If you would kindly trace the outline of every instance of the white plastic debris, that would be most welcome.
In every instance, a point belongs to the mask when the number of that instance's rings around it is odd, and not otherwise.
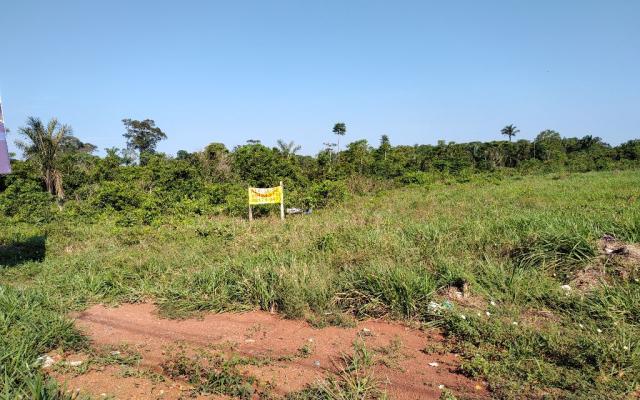
[[[48,355],[42,355],[36,359],[36,362],[43,368],[48,368],[52,366],[55,362],[53,358]]]
[[[566,284],[561,286],[561,289],[565,291],[571,291],[571,289],[572,289],[570,285]]]
[[[245,343],[253,343],[256,341],[253,339],[247,339],[246,338]]]
[[[69,362],[65,362],[65,366],[66,365],[73,367],[77,367],[81,365],[82,363],[82,361],[67,361]]]
[[[319,365],[321,365],[319,360],[315,360],[314,362],[314,366],[319,367],[321,366]]]
[[[466,320],[466,316],[462,314],[460,316],[461,319]]]
[[[445,389],[445,385],[441,384],[437,387],[441,390]]]
[[[361,334],[364,336],[370,336],[372,335],[372,331],[366,327],[361,330]]]
[[[517,326],[518,324],[518,322],[517,321],[513,321],[512,324],[512,325]]]
[[[580,323],[577,325],[581,328],[584,328],[584,325],[581,323]]]
[[[487,311],[485,312],[486,316],[489,316],[487,317],[491,316],[491,313],[489,311]]]
[[[495,307],[496,306],[496,302],[492,300],[490,301],[490,305]]]
[[[432,301],[430,302],[429,302],[427,307],[430,312],[436,312],[442,309],[443,308],[439,303]]]
[[[623,350],[628,351],[629,349],[629,347],[625,345],[624,347],[623,345]]]
[[[429,366],[434,367],[438,367],[439,365],[439,363],[437,362],[432,362],[428,363]]]
[[[599,328],[598,328],[595,330],[599,333],[602,333],[602,330]]]

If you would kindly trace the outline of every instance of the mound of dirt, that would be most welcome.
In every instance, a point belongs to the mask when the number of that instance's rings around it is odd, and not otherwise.
[[[345,354],[353,353],[353,342],[361,338],[373,360],[372,372],[392,399],[438,399],[444,388],[457,396],[481,399],[489,397],[485,384],[462,376],[457,372],[461,361],[456,354],[445,352],[432,353],[423,349],[442,344],[444,338],[437,332],[416,330],[401,324],[374,320],[361,322],[354,328],[329,327],[317,329],[302,321],[289,320],[264,312],[206,314],[200,319],[171,320],[160,318],[152,304],[125,304],[115,308],[95,306],[76,316],[76,324],[92,339],[91,349],[84,354],[50,354],[57,362],[46,371],[71,390],[99,397],[112,396],[119,399],[176,399],[196,397],[193,382],[180,375],[191,368],[189,362],[175,363],[177,351],[188,355],[209,354],[239,361],[242,379],[249,377],[276,397],[299,391],[339,372],[338,360]],[[201,396],[196,398],[230,398],[223,396]],[[167,371],[183,371],[173,374]],[[256,394],[251,398],[261,398]]]
[[[597,244],[598,250],[598,255],[590,265],[583,269],[576,272],[569,285],[581,292],[588,292],[610,282],[613,277],[618,278],[626,281],[630,279],[637,279],[640,271],[640,245],[625,243],[609,235],[605,235]]]

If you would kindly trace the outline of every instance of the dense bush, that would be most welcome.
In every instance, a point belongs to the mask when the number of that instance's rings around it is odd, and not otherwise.
[[[0,214],[17,220],[36,223],[47,222],[51,219],[53,214],[52,209],[53,200],[50,194],[42,190],[41,186],[32,180],[17,179],[5,190],[0,193]]]
[[[347,195],[346,183],[339,181],[332,181],[326,180],[315,184],[310,189],[308,199],[308,204],[309,206],[321,208],[333,203],[333,204],[341,202]]]
[[[91,155],[95,147],[70,136],[60,151],[61,156],[56,159],[56,172],[61,177],[63,190],[56,194],[58,207],[54,206],[52,196],[46,192],[40,164],[29,153],[26,161],[13,160],[14,173],[8,177],[0,177],[0,215],[15,221],[46,222],[59,215],[77,218],[114,218],[126,225],[140,223],[149,224],[166,216],[187,217],[224,213],[244,217],[247,213],[247,186],[269,187],[284,182],[286,207],[320,208],[341,202],[350,194],[363,195],[372,194],[399,184],[425,186],[440,182],[451,184],[483,181],[497,183],[505,177],[517,174],[584,172],[598,170],[637,168],[640,164],[640,140],[631,140],[617,147],[610,146],[597,137],[563,138],[555,131],[547,130],[540,133],[533,142],[527,140],[461,143],[446,143],[442,140],[436,145],[392,146],[388,137],[384,135],[378,148],[371,147],[366,140],[357,140],[338,153],[332,147],[322,150],[316,157],[295,155],[300,146],[279,141],[279,147],[271,148],[253,140],[230,151],[222,143],[211,143],[200,152],[192,153],[182,150],[174,157],[156,153],[154,148],[144,149],[144,161],[136,147],[125,150],[107,149],[106,157]],[[255,206],[254,217],[265,216],[277,211],[277,206]]]
[[[433,178],[430,174],[420,171],[411,171],[413,172],[408,172],[404,174],[399,178],[399,182],[405,185],[426,185],[433,182]]]

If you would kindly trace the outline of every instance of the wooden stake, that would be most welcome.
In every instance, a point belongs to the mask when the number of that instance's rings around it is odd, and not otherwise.
[[[283,182],[281,181],[280,180],[281,197],[280,212],[281,216],[281,220],[284,220],[285,216],[284,209],[284,195]]]
[[[253,221],[252,208],[251,204],[250,203],[250,197],[251,199],[250,193],[251,189],[249,185],[248,190],[249,199],[248,197],[249,202],[249,221]]]

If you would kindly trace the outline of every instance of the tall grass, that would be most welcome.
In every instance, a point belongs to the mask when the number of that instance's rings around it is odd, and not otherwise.
[[[46,351],[54,347],[78,348],[84,343],[84,339],[73,327],[71,321],[61,315],[44,295],[33,290],[18,290],[7,287],[0,287],[0,396],[5,399],[29,398],[38,399],[62,399],[67,398],[57,386],[40,375],[37,358]]]

